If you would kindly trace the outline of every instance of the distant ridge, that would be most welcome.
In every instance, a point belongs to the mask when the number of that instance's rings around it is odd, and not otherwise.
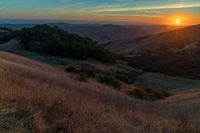
[[[170,30],[168,26],[164,25],[128,25],[108,24],[89,23],[81,24],[77,24],[61,22],[52,22],[48,23],[45,23],[52,26],[57,26],[71,33],[74,33],[79,35],[83,37],[88,37],[102,44],[112,41],[119,40],[123,40],[132,39],[146,35],[158,33]],[[18,30],[24,27],[32,27],[36,25],[37,24],[31,23],[33,24],[8,24],[4,23],[6,24],[0,24],[0,27],[6,27]]]

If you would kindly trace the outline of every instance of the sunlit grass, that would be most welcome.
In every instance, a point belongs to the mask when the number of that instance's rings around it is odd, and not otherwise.
[[[5,123],[0,123],[0,131],[3,132],[7,131],[14,132],[26,131],[39,132],[61,132],[82,133],[86,133],[90,132],[95,133],[109,132],[122,133],[145,132],[153,133],[158,132],[181,132],[185,133],[192,132],[197,132],[199,131],[192,118],[188,123],[188,118],[197,110],[182,110],[185,105],[177,106],[173,105],[172,103],[168,104],[161,102],[149,102],[137,100],[126,95],[94,81],[90,81],[85,83],[79,82],[70,78],[69,74],[65,73],[60,70],[45,64],[40,63],[14,55],[2,52],[0,52],[0,103],[1,101],[0,109],[0,113],[6,110],[7,112],[0,114],[1,120],[9,119],[8,122],[14,126],[7,126],[10,128],[5,128]],[[198,112],[195,113],[196,119],[199,115]],[[174,112],[180,112],[177,114]]]

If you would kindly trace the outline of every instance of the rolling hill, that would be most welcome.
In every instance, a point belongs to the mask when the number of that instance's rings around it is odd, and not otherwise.
[[[15,40],[17,39],[17,43],[15,42],[15,49],[19,49],[27,51],[36,52],[36,53],[52,55],[70,58],[78,59],[83,60],[90,59],[94,59],[105,62],[111,63],[115,62],[115,55],[96,43],[96,42],[88,38],[77,36],[79,35],[69,33],[57,27],[52,27],[48,25],[39,25],[29,28],[23,28],[20,30],[7,32],[8,36],[2,36],[2,40],[0,37],[0,40],[4,41],[0,44],[2,49],[4,48],[9,51],[8,44],[3,44],[4,42],[7,43],[11,40]],[[15,50],[11,48],[10,50]]]
[[[37,62],[20,56],[4,52],[0,52],[0,102],[0,119],[1,117],[0,128],[0,132],[55,132],[86,133],[92,132],[95,133],[107,133],[114,132],[118,133],[147,132],[151,133],[158,132],[198,132],[200,131],[198,123],[199,119],[199,103],[197,102],[191,104],[187,98],[199,99],[194,95],[187,96],[186,92],[180,92],[172,97],[163,101],[149,102],[135,99],[124,94],[110,87],[100,84],[93,80],[86,82],[80,82],[71,78],[70,74],[66,73],[62,70],[46,64]],[[184,103],[180,104],[176,101],[176,95],[179,99],[183,98],[185,99]],[[192,94],[192,90],[188,93],[188,94]]]
[[[172,76],[179,77],[194,79],[200,79],[200,62],[199,58],[200,54],[200,37],[199,39],[200,33],[200,25],[192,26],[175,30],[173,31],[161,33],[157,35],[151,36],[145,38],[141,38],[139,40],[135,40],[133,44],[129,40],[130,44],[124,45],[124,49],[118,49],[118,53],[122,53],[126,56],[129,61],[129,64],[134,67],[150,72],[154,72]]]
[[[57,27],[53,27],[46,25],[40,25],[27,28],[23,28],[16,32],[5,42],[0,45],[0,50],[9,51],[14,53],[0,52],[0,132],[18,132],[22,133],[33,132],[50,132],[91,133],[113,133],[130,133],[134,132],[141,133],[147,132],[151,133],[160,132],[199,132],[199,118],[200,100],[199,95],[200,81],[167,76],[153,73],[149,73],[130,66],[140,66],[141,61],[146,68],[150,64],[151,60],[131,59],[132,62],[127,62],[126,58],[120,58],[114,62],[106,62],[112,54],[90,39],[66,32]],[[139,41],[147,39],[152,36],[147,36],[136,40]],[[65,55],[71,51],[71,56]],[[78,59],[77,54],[83,57]],[[11,34],[14,31],[6,31]],[[104,55],[108,52],[108,57]],[[165,56],[166,60],[170,58]],[[16,54],[26,56],[23,57]]]
[[[199,46],[200,40],[199,35],[200,37],[200,25],[194,25],[196,26],[192,26],[178,29],[172,31],[164,32],[161,33],[156,35],[146,36],[140,37],[136,39],[123,40],[114,42],[111,43],[110,46],[108,44],[108,48],[111,50],[116,51],[120,53],[127,54],[133,53],[134,54],[139,54],[151,52],[158,53],[173,51],[191,50]],[[120,47],[123,47],[121,50]]]

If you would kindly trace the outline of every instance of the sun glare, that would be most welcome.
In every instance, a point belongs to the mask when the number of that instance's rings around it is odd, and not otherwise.
[[[180,25],[181,21],[180,19],[175,19],[175,23],[176,25]]]

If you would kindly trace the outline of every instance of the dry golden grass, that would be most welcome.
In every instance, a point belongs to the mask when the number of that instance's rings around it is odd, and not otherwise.
[[[200,116],[197,110],[190,110],[191,108],[183,110],[184,106],[183,105],[179,106],[173,103],[166,101],[150,102],[142,101],[129,97],[123,93],[98,83],[92,80],[86,83],[79,82],[70,78],[69,74],[65,73],[60,70],[45,64],[40,63],[15,55],[4,52],[0,52],[0,132],[17,132],[52,133],[60,132],[67,133],[138,133],[174,133],[179,132],[183,133],[196,132],[200,131],[197,124],[199,120],[193,118],[192,113],[194,113],[196,118]],[[5,126],[4,119],[6,119],[9,125],[11,122],[13,126]],[[180,112],[177,116],[176,112]],[[22,116],[19,119],[18,116]]]

